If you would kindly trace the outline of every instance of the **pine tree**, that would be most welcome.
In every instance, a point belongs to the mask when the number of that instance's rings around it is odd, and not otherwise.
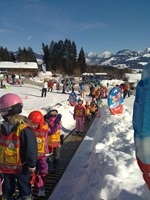
[[[28,47],[27,50],[27,56],[26,61],[29,62],[36,62],[36,58],[33,51],[31,47]]]
[[[43,42],[42,44],[42,48],[44,53],[43,58],[44,62],[46,65],[46,69],[47,71],[51,70],[50,65],[50,51],[48,45],[45,45]]]
[[[83,73],[86,71],[86,62],[85,55],[82,47],[79,53],[78,60],[78,64],[80,68],[82,74]]]

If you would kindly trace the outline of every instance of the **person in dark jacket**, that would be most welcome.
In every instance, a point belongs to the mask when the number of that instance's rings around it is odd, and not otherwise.
[[[37,159],[37,144],[36,137],[34,133],[26,122],[26,118],[20,114],[23,106],[22,101],[18,95],[12,93],[8,93],[0,97],[0,112],[4,120],[0,127],[0,150],[1,154],[0,163],[0,170],[4,176],[4,181],[2,187],[2,195],[4,200],[9,200],[13,199],[13,195],[14,195],[17,183],[19,193],[18,198],[26,200],[31,200],[32,198],[30,182],[30,178],[31,174],[35,172],[35,170]]]

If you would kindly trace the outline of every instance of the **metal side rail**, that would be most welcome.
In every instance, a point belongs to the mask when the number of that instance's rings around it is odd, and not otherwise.
[[[58,166],[57,167],[56,171],[54,171],[54,172],[50,170],[50,165],[49,168],[49,172],[46,179],[45,192],[45,197],[38,197],[37,195],[37,191],[34,187],[33,190],[33,192],[34,200],[47,199],[48,199],[54,190],[57,184],[61,178],[66,169],[68,165],[75,153],[82,141],[87,132],[90,127],[92,123],[95,118],[95,116],[92,116],[90,121],[88,125],[87,123],[85,126],[85,129],[82,137],[78,136],[74,136],[73,134],[75,131],[75,129],[71,131],[68,135],[64,140],[63,144],[61,147],[61,152]]]

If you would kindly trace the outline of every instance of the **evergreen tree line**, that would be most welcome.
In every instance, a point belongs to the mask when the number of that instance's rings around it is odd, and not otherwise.
[[[86,64],[85,55],[82,47],[81,49],[77,59],[77,53],[76,46],[74,40],[72,43],[71,41],[66,39],[65,41],[59,40],[61,41],[56,42],[52,41],[50,45],[49,45],[42,43],[43,57],[44,62],[46,65],[46,70],[49,71],[57,72],[70,75],[76,74],[77,75],[86,71]],[[21,49],[20,46],[14,56],[14,53],[7,50],[7,48],[0,47],[0,61],[24,62],[36,62],[36,58],[33,51],[31,47]]]
[[[17,62],[36,62],[36,58],[33,51],[31,47],[26,48],[28,49],[24,48],[22,49],[19,47],[17,52],[16,53],[8,51],[7,48],[0,47],[0,61],[4,61]]]
[[[57,42],[52,41],[49,45],[42,43],[42,47],[44,54],[43,59],[46,65],[46,69],[49,71],[52,71],[60,73],[64,73],[69,75],[78,74],[82,73],[86,71],[86,64],[85,55],[82,47],[81,49],[78,56],[77,55],[76,45],[74,41],[72,42],[69,40],[67,39],[64,41],[61,40]]]
[[[130,73],[131,71],[129,68],[125,69],[120,69],[112,67],[100,66],[90,66],[86,65],[86,61],[84,51],[82,47],[77,57],[77,54],[76,45],[74,41],[72,42],[67,39],[64,41],[61,40],[57,42],[51,41],[50,45],[49,45],[42,43],[43,57],[44,62],[46,65],[46,70],[64,74],[72,75],[76,75],[78,76],[85,72],[90,73],[107,73],[108,75],[121,76],[125,73]],[[34,53],[31,47],[21,49],[19,46],[17,53],[16,51],[16,53],[8,51],[7,48],[0,47],[0,61],[22,62],[36,62],[36,58]]]

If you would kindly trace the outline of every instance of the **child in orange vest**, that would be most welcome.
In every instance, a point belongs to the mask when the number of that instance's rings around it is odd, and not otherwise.
[[[96,91],[95,97],[96,103],[99,107],[100,104],[101,98],[101,90],[99,86],[98,89]]]
[[[88,101],[86,101],[85,110],[85,124],[89,123],[91,116],[91,107]]]
[[[98,105],[96,103],[95,97],[94,99],[93,97],[90,104],[91,108],[91,115],[95,115],[98,110]]]
[[[1,155],[0,164],[0,170],[4,176],[4,180],[2,190],[3,199],[14,199],[14,195],[17,184],[19,192],[18,199],[31,199],[32,194],[30,185],[29,180],[30,182],[30,175],[34,173],[36,169],[37,155],[37,144],[36,137],[34,133],[30,127],[26,122],[26,118],[20,114],[22,111],[23,104],[21,98],[17,95],[12,93],[8,93],[0,97],[0,112],[4,120],[0,127],[0,144],[1,142],[0,149]]]
[[[76,132],[73,134],[76,135],[83,136],[84,125],[85,117],[85,106],[83,104],[83,99],[81,98],[78,99],[78,103],[74,108],[74,112],[73,117],[75,121],[76,119]]]
[[[61,140],[63,136],[63,134],[61,137],[61,131],[62,125],[61,121],[62,115],[60,114],[58,114],[58,110],[54,108],[50,110],[44,117],[46,121],[47,122],[50,129],[49,128],[48,138],[48,142],[49,152],[53,152],[52,157],[52,171],[55,171],[59,162],[60,156],[60,150],[62,141]]]
[[[29,115],[28,118],[30,121],[30,125],[32,129],[36,136],[37,143],[38,149],[38,157],[36,169],[36,178],[35,183],[37,188],[39,189],[38,196],[45,196],[45,187],[44,187],[46,180],[46,176],[48,173],[48,165],[47,161],[48,149],[48,132],[49,128],[47,124],[45,124],[43,115],[40,111],[34,110],[36,111],[32,111]]]

